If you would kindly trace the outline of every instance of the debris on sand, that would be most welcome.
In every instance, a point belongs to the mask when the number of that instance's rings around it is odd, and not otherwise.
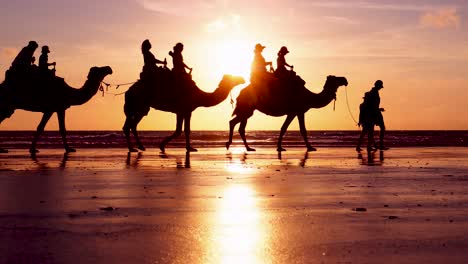
[[[353,208],[353,211],[360,212],[365,212],[368,210],[366,208],[360,207],[356,207],[358,208]]]
[[[392,220],[395,219],[399,219],[399,217],[397,216],[390,215],[392,216],[388,216],[388,219]]]
[[[100,210],[105,211],[112,211],[116,209],[117,208],[114,208],[110,206],[108,207],[101,207]]]

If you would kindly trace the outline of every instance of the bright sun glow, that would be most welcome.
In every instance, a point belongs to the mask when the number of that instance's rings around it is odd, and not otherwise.
[[[218,210],[218,214],[214,240],[214,245],[219,257],[215,262],[222,263],[268,263],[261,254],[258,249],[264,246],[266,237],[264,228],[261,222],[261,216],[260,211],[256,204],[255,192],[249,185],[233,185],[225,189],[223,193],[223,197],[220,201]]]
[[[215,45],[214,44],[213,57],[215,65],[215,69],[218,75],[226,74],[241,75],[247,80],[249,79],[251,61],[253,56],[251,51],[252,49],[247,41],[242,40],[238,39],[232,40],[223,40]]]

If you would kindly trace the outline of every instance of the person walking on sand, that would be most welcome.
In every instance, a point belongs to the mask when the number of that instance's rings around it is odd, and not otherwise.
[[[384,137],[386,129],[385,126],[382,113],[385,111],[384,108],[380,108],[380,99],[379,90],[384,88],[382,80],[377,80],[374,85],[374,86],[370,91],[365,93],[364,102],[360,105],[359,126],[362,126],[362,130],[356,148],[357,151],[361,151],[361,146],[363,139],[366,134],[368,135],[367,150],[373,150],[372,144],[375,144],[373,136],[374,132],[374,127],[375,125],[379,126],[380,130],[379,137],[380,140],[378,148],[381,150],[386,150],[389,148],[384,146]]]
[[[173,62],[173,67],[172,71],[178,75],[183,76],[184,76],[188,75],[185,69],[188,69],[191,73],[192,69],[193,68],[191,68],[185,64],[183,59],[182,52],[184,47],[182,43],[178,43],[173,47],[173,51],[170,51],[169,54],[172,58]]]
[[[43,46],[41,50],[41,54],[39,58],[39,64],[38,66],[40,70],[42,73],[54,75],[55,73],[55,69],[50,70],[49,67],[50,66],[55,66],[56,64],[56,62],[49,63],[48,60],[48,53],[50,53],[49,47],[47,46]]]

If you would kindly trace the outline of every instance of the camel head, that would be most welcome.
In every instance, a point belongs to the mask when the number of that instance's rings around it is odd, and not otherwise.
[[[108,66],[103,66],[105,67],[92,67],[89,72],[87,77],[89,81],[101,81],[108,75],[113,73],[112,69]]]
[[[225,74],[219,84],[218,87],[225,87],[231,89],[238,85],[242,84],[246,83],[245,82],[244,78],[240,76],[236,76]]]
[[[345,77],[340,77],[332,75],[328,75],[330,76],[327,76],[327,79],[324,85],[324,90],[328,90],[334,93],[336,93],[337,89],[341,86],[346,86],[348,85],[348,81],[347,80]]]

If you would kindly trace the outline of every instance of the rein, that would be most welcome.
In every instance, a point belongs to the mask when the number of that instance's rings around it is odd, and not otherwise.
[[[102,93],[103,98],[104,96],[104,94],[110,94],[116,96],[124,94],[126,91],[125,92],[117,93],[112,93],[108,92],[110,86],[111,87],[115,87],[116,90],[120,88],[120,86],[124,86],[131,85],[137,83],[135,82],[137,81],[133,82],[124,83],[114,84],[107,83],[103,81],[100,84],[99,91],[103,92]],[[103,85],[105,85],[105,91]]]

